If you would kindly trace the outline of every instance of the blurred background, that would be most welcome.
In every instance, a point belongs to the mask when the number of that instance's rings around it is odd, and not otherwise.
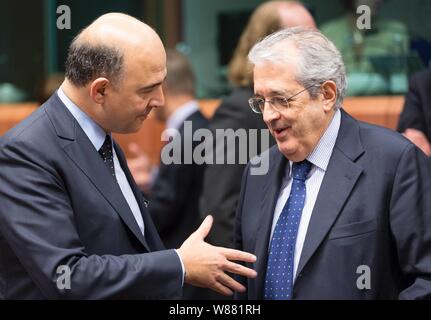
[[[0,0],[0,136],[44,102],[62,83],[67,48],[76,34],[100,15],[113,11],[126,13],[145,21],[157,31],[167,48],[172,48],[184,54],[190,62],[196,77],[196,95],[202,112],[207,118],[211,118],[223,99],[230,95],[235,88],[228,80],[228,66],[243,31],[254,9],[265,1],[259,0],[46,0]],[[301,1],[313,16],[319,29],[333,41],[341,52],[347,68],[348,78],[348,96],[343,107],[358,119],[395,129],[402,109],[410,75],[429,67],[431,58],[431,20],[428,16],[431,11],[431,0],[305,0]],[[161,146],[160,135],[166,124],[151,117],[138,134],[116,137],[130,157],[127,145],[134,141],[146,152],[152,163],[158,164]],[[356,23],[364,12],[355,12],[362,3],[371,8],[370,29],[359,30]],[[57,22],[64,12],[56,12],[63,4],[70,9],[70,29],[58,29]]]
[[[55,86],[55,75],[64,71],[64,63],[69,43],[78,32],[101,14],[112,11],[124,12],[143,20],[152,26],[159,33],[167,47],[178,49],[190,59],[197,77],[197,98],[218,98],[229,93],[230,87],[226,79],[226,67],[236,46],[240,35],[253,9],[264,1],[260,0],[76,0],[0,0],[0,102],[36,101],[44,98],[43,89],[48,80]],[[390,79],[392,72],[409,75],[429,65],[431,54],[431,21],[428,16],[431,11],[431,1],[423,0],[386,0],[381,2],[378,13],[379,19],[393,22],[393,39],[389,39],[395,49],[390,49],[395,55],[386,54],[368,60],[382,80],[399,81],[393,86],[382,85],[377,79],[375,92],[362,92],[361,87],[349,91],[349,95],[392,94],[403,94],[407,89],[406,78]],[[336,0],[304,0],[303,2],[313,15],[319,28],[323,31],[328,30],[327,36],[340,36],[330,30],[337,26],[337,19],[346,15],[346,4],[350,1]],[[71,11],[71,29],[58,30],[56,26],[57,18],[61,15],[56,12],[59,5],[67,5]],[[350,81],[351,85],[366,83],[376,78],[359,74]],[[356,39],[354,34],[351,39],[334,40],[348,45]]]

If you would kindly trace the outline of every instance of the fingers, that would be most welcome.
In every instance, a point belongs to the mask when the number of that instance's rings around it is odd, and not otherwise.
[[[249,278],[254,278],[257,276],[257,272],[254,270],[243,266],[239,264],[234,263],[229,261],[227,261],[225,266],[224,269],[226,271],[235,274],[243,276]]]
[[[221,282],[217,282],[211,287],[209,287],[213,290],[223,295],[228,296],[232,296],[233,294],[232,290],[231,290],[225,286],[220,283]]]
[[[233,249],[225,248],[220,247],[221,252],[228,260],[237,261],[241,261],[245,262],[254,263],[256,260],[256,256],[252,254],[242,251]]]
[[[245,292],[246,290],[246,288],[241,284],[226,274],[222,273],[217,277],[217,281],[230,290],[238,292]]]
[[[245,292],[246,288],[241,284],[236,281],[227,275],[223,273],[216,278],[217,282],[213,285],[211,286],[211,290],[212,289],[223,295],[228,296],[229,296],[233,295],[233,291],[240,292]]]
[[[204,220],[198,229],[194,232],[194,236],[197,236],[199,239],[204,240],[208,234],[211,229],[213,222],[213,217],[210,215],[208,215]]]

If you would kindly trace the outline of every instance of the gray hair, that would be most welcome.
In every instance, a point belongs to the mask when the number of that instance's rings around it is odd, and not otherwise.
[[[340,53],[333,43],[318,31],[301,27],[285,28],[268,36],[254,46],[251,50],[248,56],[250,61],[254,65],[264,62],[279,63],[286,63],[289,58],[285,50],[280,50],[280,44],[285,48],[285,41],[292,43],[299,50],[298,63],[298,73],[295,78],[303,87],[308,87],[314,84],[320,84],[330,79],[336,83],[337,95],[335,107],[340,108],[345,95],[347,85],[345,67]],[[309,89],[308,90],[312,99],[316,98],[320,88],[316,86]]]

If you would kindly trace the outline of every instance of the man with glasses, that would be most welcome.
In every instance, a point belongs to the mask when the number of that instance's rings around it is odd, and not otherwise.
[[[257,279],[242,280],[248,291],[236,297],[244,299],[405,299],[431,298],[431,167],[427,158],[418,148],[395,132],[355,120],[342,110],[342,103],[346,90],[346,73],[340,54],[333,44],[318,31],[296,28],[291,28],[274,33],[255,45],[249,54],[249,58],[254,67],[254,97],[248,101],[254,112],[261,114],[277,144],[260,157],[269,161],[269,172],[265,175],[253,175],[251,169],[256,161],[250,162],[244,173],[240,198],[236,216],[236,247],[257,255],[257,262],[251,265],[258,273]]]

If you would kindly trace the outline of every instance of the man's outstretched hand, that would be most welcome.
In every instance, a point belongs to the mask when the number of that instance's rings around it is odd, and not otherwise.
[[[232,295],[233,291],[244,292],[246,288],[229,276],[226,272],[236,274],[250,278],[257,277],[256,271],[245,267],[231,261],[239,261],[252,263],[256,261],[256,256],[242,251],[220,247],[212,246],[204,241],[212,226],[213,220],[212,216],[207,216],[201,225],[182,245],[177,251],[181,257],[186,271],[185,282],[198,287],[206,287],[225,295]]]

